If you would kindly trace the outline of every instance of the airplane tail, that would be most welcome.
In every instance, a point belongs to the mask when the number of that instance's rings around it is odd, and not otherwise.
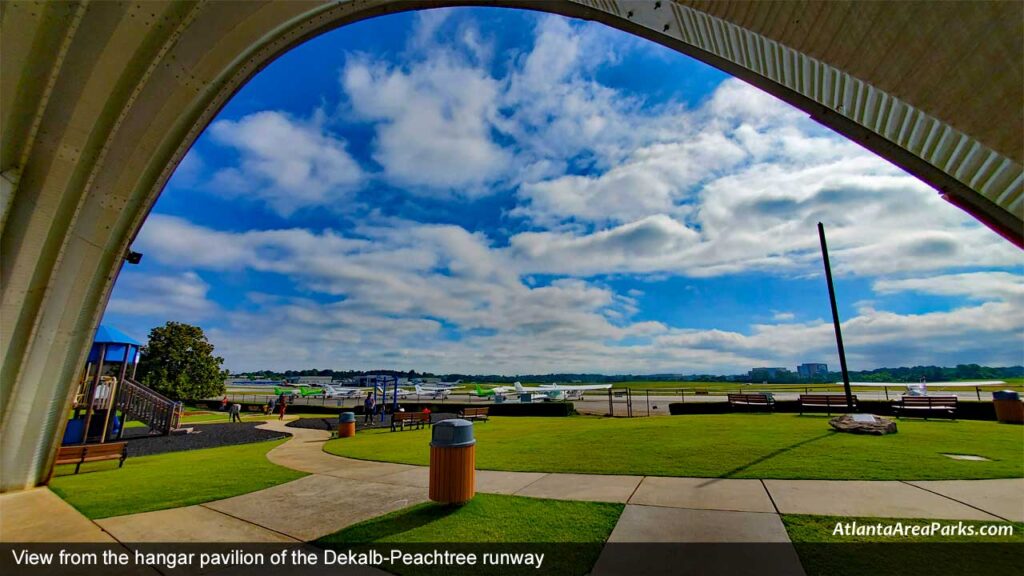
[[[516,389],[517,393],[522,393],[526,391],[524,389],[520,382],[519,383],[518,381],[514,383],[515,391]]]
[[[415,387],[416,393],[419,394],[423,394],[423,392],[422,387],[418,384],[416,384]]]

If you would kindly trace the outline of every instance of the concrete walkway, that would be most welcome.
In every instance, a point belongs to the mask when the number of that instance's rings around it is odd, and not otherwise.
[[[809,514],[957,520],[1024,521],[1024,479],[960,481],[900,482],[722,479],[518,472],[477,471],[478,492],[571,500],[616,502],[627,504],[593,573],[598,574],[635,573],[639,565],[654,574],[666,559],[637,554],[636,548],[616,548],[618,542],[679,543],[732,542],[778,543],[762,550],[763,557],[743,559],[748,565],[761,567],[760,574],[802,572],[779,515],[784,514]],[[306,472],[310,476],[256,492],[193,506],[89,521],[45,488],[2,496],[2,541],[234,542],[308,542],[361,521],[427,500],[428,467],[357,460],[324,453],[322,444],[331,436],[327,431],[286,427],[286,421],[270,421],[260,428],[286,431],[294,437],[268,453],[268,459],[279,465]],[[736,559],[725,553],[720,559],[706,558],[722,567]],[[695,574],[715,568],[700,564]],[[60,522],[48,521],[59,514]]]

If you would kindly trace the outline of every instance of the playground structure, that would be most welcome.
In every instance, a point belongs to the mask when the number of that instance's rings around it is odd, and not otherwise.
[[[374,401],[375,406],[381,415],[387,412],[385,405],[387,398],[388,386],[392,385],[392,392],[390,413],[395,413],[399,411],[399,395],[400,393],[398,377],[380,374],[371,374],[366,377],[371,379]]]
[[[175,402],[135,381],[140,354],[141,344],[112,326],[100,325],[88,357],[84,375],[74,395],[72,417],[66,424],[62,444],[71,445],[108,442],[122,438],[125,422],[140,421],[148,425],[151,434],[167,434],[178,427],[182,411],[181,402]]]

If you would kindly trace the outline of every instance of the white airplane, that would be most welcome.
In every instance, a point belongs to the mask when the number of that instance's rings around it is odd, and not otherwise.
[[[433,399],[446,399],[453,389],[449,387],[435,387],[416,384],[415,387],[415,391],[417,395],[422,395],[429,396]]]
[[[538,387],[524,387],[518,382],[514,382],[515,391],[520,394],[527,393],[533,393],[533,399],[539,399],[544,401],[582,399],[584,392],[591,390],[606,390],[611,388],[612,384],[582,385],[569,385],[551,384],[541,385]]]
[[[370,386],[366,387],[349,387],[326,384],[323,387],[323,396],[326,398],[333,398],[348,399],[364,397],[367,394],[372,394],[375,388]],[[375,389],[378,395],[383,395],[390,399],[394,393],[394,387],[383,388],[379,386]],[[398,389],[398,398],[405,398],[410,393],[406,390]]]

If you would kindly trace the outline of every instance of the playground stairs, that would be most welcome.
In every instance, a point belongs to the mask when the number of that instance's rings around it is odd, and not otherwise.
[[[129,378],[125,378],[119,391],[117,401],[117,408],[122,411],[125,416],[125,421],[138,420],[149,426],[150,433],[161,434],[169,434],[174,430],[178,429],[182,412],[182,405]]]

